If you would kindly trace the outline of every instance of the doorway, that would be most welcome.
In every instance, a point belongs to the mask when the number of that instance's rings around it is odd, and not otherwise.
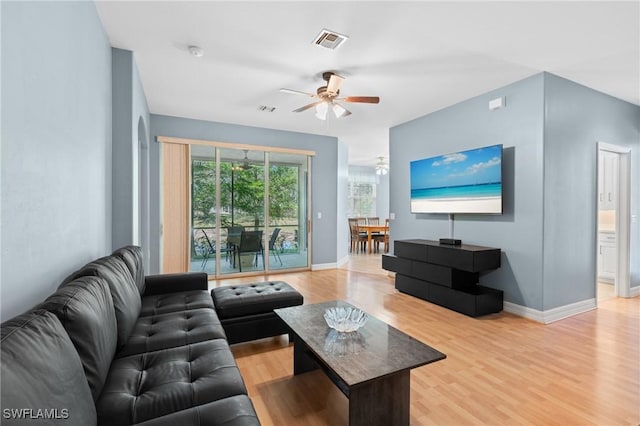
[[[598,142],[597,147],[597,189],[596,232],[597,261],[595,289],[597,304],[616,297],[629,297],[630,290],[629,239],[630,197],[630,148]]]

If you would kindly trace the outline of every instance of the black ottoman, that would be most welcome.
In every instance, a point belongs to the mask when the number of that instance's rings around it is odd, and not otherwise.
[[[214,288],[211,292],[216,311],[227,336],[228,342],[231,344],[284,334],[288,334],[288,328],[273,311],[275,309],[303,304],[303,296],[288,284],[281,281],[273,281]]]

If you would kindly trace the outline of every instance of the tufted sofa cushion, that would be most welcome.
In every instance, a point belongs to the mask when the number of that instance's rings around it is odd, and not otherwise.
[[[117,323],[118,335],[117,346],[121,347],[126,343],[139,315],[141,308],[141,298],[132,276],[123,260],[114,256],[108,256],[96,260],[86,265],[78,271],[75,272],[63,282],[62,286],[75,279],[84,276],[97,276],[103,278],[108,284],[112,297]]]
[[[170,313],[139,318],[133,330],[127,343],[116,356],[120,357],[195,343],[212,339],[226,339],[226,335],[214,310],[205,308],[201,309]]]
[[[274,309],[303,304],[303,296],[288,284],[281,281],[270,281],[243,285],[218,287],[213,289],[211,293],[216,309],[220,318],[224,319],[271,312]]]
[[[213,309],[214,307],[212,299],[209,293],[205,290],[194,290],[190,291],[144,296],[142,299],[142,306],[140,315],[145,316],[203,308],[208,308]]]
[[[140,296],[145,293],[145,282],[144,263],[142,249],[137,246],[129,245],[118,249],[113,252],[112,255],[122,259],[131,274],[135,284],[139,291]]]
[[[94,400],[97,400],[105,381],[112,360],[115,353],[117,341],[117,326],[113,304],[108,284],[100,277],[81,277],[61,287],[56,293],[45,300],[39,307],[54,313],[59,319],[74,345],[80,357]]]
[[[1,325],[0,355],[1,361],[1,388],[3,414],[5,409],[33,409],[32,415],[37,415],[37,409],[57,410],[53,413],[61,417],[60,424],[64,423],[82,425],[96,424],[96,411],[90,390],[82,368],[82,364],[72,342],[56,316],[48,311],[37,309],[8,320]],[[21,424],[34,424],[27,419],[17,420],[3,419],[2,425]],[[50,424],[40,418],[34,421],[40,424]]]
[[[247,391],[226,340],[218,339],[184,346],[115,359],[101,395],[97,403],[97,408],[99,424],[112,426],[127,425],[144,421],[236,395],[246,395]]]
[[[187,425],[200,426],[254,426],[260,424],[250,399],[244,395],[237,395],[195,407],[137,424],[137,426],[172,426],[179,425],[183,426]]]

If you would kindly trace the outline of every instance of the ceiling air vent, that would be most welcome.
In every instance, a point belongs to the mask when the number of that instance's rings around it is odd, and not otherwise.
[[[323,29],[315,38],[312,43],[316,45],[327,49],[334,50],[340,46],[344,41],[348,40],[349,37],[335,32],[327,29]]]

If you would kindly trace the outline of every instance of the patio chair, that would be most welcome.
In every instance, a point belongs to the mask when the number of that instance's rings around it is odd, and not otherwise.
[[[274,228],[274,229],[271,235],[269,243],[269,253],[274,255],[274,259],[278,260],[282,267],[283,263],[279,253],[275,246],[275,243],[278,237],[281,230],[281,228]]]
[[[250,253],[255,256],[253,264],[257,267],[258,261],[258,255],[262,255],[263,264],[264,266],[264,253],[262,239],[263,231],[242,231],[239,244],[235,246],[235,252],[238,258],[239,271],[242,272],[242,262],[241,255],[244,253]]]
[[[209,258],[211,255],[215,256],[216,250],[215,245],[212,243],[204,229],[203,228],[202,232],[204,236],[206,244],[204,248],[204,256],[203,261],[201,267],[203,271],[204,271]],[[226,254],[227,258],[230,251],[232,250],[228,247],[224,247],[219,251]]]

